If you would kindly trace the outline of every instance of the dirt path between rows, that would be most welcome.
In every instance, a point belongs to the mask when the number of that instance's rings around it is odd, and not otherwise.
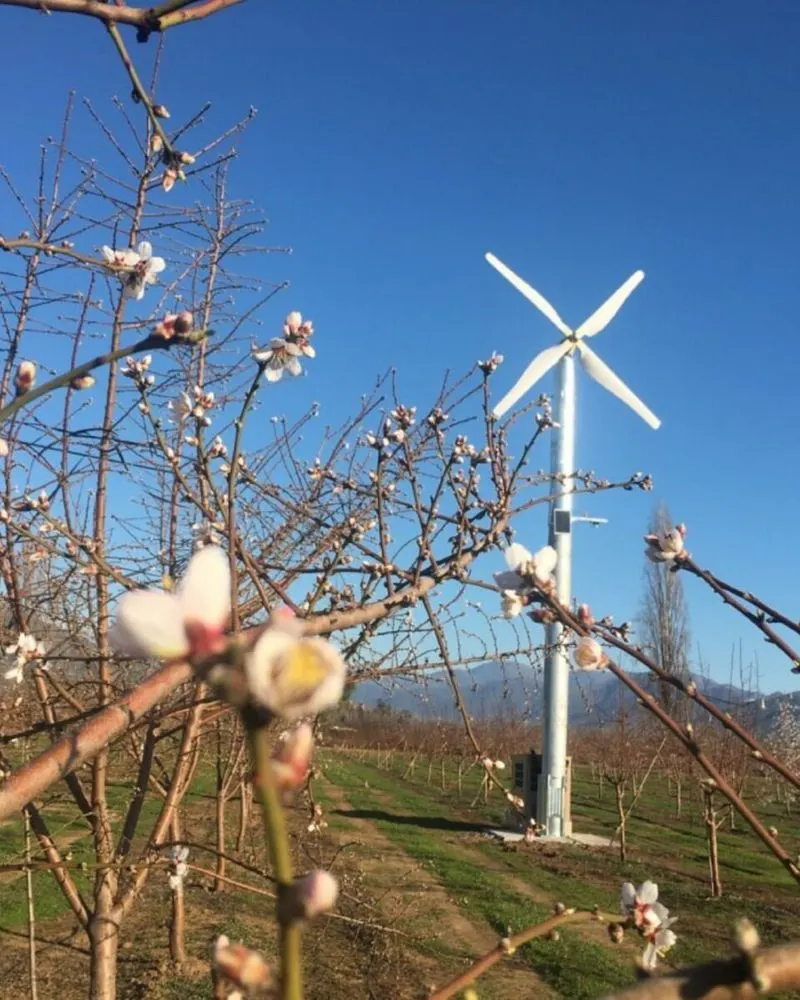
[[[418,941],[426,938],[435,949],[436,943],[453,953],[449,973],[442,974],[441,964],[428,954],[419,954],[419,961],[425,963],[431,984],[441,985],[497,944],[497,933],[481,917],[468,918],[432,873],[397,847],[367,819],[347,815],[348,836],[356,834],[362,849],[358,864],[387,917],[410,928]],[[481,996],[551,999],[559,995],[523,963],[512,959],[496,965],[482,982]],[[332,782],[328,782],[325,789],[337,810],[351,808],[345,792]]]

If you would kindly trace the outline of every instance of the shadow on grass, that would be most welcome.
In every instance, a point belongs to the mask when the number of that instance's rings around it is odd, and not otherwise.
[[[334,809],[333,814],[352,819],[360,819],[390,823],[398,825],[414,826],[424,829],[469,833],[486,833],[495,828],[489,824],[477,823],[455,820],[446,817],[428,816],[402,815],[374,809]]]

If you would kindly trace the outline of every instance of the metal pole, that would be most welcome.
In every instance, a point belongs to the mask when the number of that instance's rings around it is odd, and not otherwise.
[[[538,820],[546,829],[546,835],[554,837],[570,836],[571,832],[566,826],[564,817],[566,813],[565,785],[568,722],[569,664],[562,640],[561,624],[552,624],[546,628],[546,646],[544,695],[545,699],[543,746],[543,762],[538,795]],[[568,607],[571,599],[571,566],[572,544],[571,522],[565,532],[555,532],[556,510],[565,510],[570,521],[573,503],[572,489],[574,484],[563,478],[575,472],[575,362],[570,354],[560,362],[557,369],[556,404],[556,421],[558,425],[551,445],[551,472],[554,478],[551,494],[549,538],[558,555],[555,575],[558,599]]]

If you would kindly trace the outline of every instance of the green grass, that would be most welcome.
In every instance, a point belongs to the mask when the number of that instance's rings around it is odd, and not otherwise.
[[[477,915],[490,924],[499,936],[505,935],[509,926],[516,932],[547,918],[552,910],[512,890],[489,868],[476,867],[474,858],[424,826],[394,822],[390,817],[374,819],[375,825],[394,844],[435,874],[453,900],[463,909],[465,916]],[[534,941],[523,947],[519,952],[542,979],[561,994],[574,1000],[589,1000],[634,981],[629,962],[618,957],[613,950],[583,939],[575,932],[565,931],[558,941]],[[337,762],[328,767],[327,776],[342,788],[352,807],[382,813],[388,808],[383,793],[391,796],[391,808],[418,817],[434,817],[442,812],[435,802],[370,766],[351,762]]]
[[[421,765],[403,781],[408,759],[397,755],[390,770],[379,769],[374,763],[357,763],[352,755],[339,754],[328,769],[329,776],[342,786],[354,807],[386,814],[375,821],[384,834],[410,855],[429,864],[455,900],[468,899],[470,906],[499,931],[509,922],[517,930],[538,918],[537,908],[496,877],[497,869],[526,883],[537,895],[583,909],[595,905],[616,912],[621,881],[658,880],[663,900],[678,917],[679,942],[669,958],[679,966],[730,954],[731,928],[744,913],[756,923],[766,944],[793,939],[800,910],[800,895],[793,880],[740,819],[736,831],[720,830],[720,850],[724,895],[715,901],[709,898],[705,832],[690,786],[684,790],[684,816],[677,821],[666,784],[661,776],[651,778],[631,818],[629,828],[630,858],[623,866],[616,851],[594,851],[565,847],[553,852],[502,851],[489,839],[470,837],[471,860],[465,862],[457,842],[464,835],[391,820],[418,816],[423,823],[443,818],[469,820],[482,824],[501,821],[505,810],[501,795],[494,791],[487,806],[480,800],[473,809],[470,804],[480,789],[480,776],[475,770],[464,777],[461,798],[455,793],[455,762],[449,762],[446,789],[439,786],[441,772],[437,763],[429,785],[427,766]],[[566,997],[596,996],[627,979],[627,958],[595,946],[596,954],[564,955],[550,942],[533,945],[526,955],[540,975]],[[611,835],[618,824],[612,788],[607,787],[601,800],[587,768],[576,768],[573,781],[573,819],[576,830]],[[759,810],[765,820],[778,826],[788,850],[797,850],[796,824],[769,804]],[[474,853],[486,857],[487,872],[476,872]],[[564,947],[576,947],[569,934],[563,935]],[[567,964],[574,970],[591,968],[591,974],[564,971]]]

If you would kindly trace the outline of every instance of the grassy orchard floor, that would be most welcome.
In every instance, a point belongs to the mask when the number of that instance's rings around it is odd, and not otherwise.
[[[440,789],[441,773],[438,761],[427,784],[427,766],[418,762],[414,774],[403,780],[408,760],[394,754],[391,771],[376,766],[383,754],[360,761],[357,753],[330,753],[325,777],[344,791],[352,813],[370,818],[397,848],[433,869],[455,901],[469,912],[478,912],[501,932],[509,922],[516,931],[542,917],[556,900],[575,907],[599,906],[616,911],[621,881],[651,878],[660,883],[662,900],[679,916],[679,944],[671,955],[676,964],[687,964],[730,953],[730,930],[737,917],[746,913],[757,925],[765,942],[774,943],[796,937],[800,907],[800,889],[740,820],[736,831],[720,830],[721,874],[725,892],[721,900],[709,899],[705,833],[695,799],[685,793],[684,819],[677,821],[665,781],[653,774],[629,822],[630,860],[623,867],[616,851],[539,844],[508,849],[480,834],[470,833],[470,826],[501,822],[506,807],[496,791],[487,805],[469,806],[479,791],[480,776],[475,769],[464,778],[461,798],[456,798],[454,761],[446,769],[446,790]],[[550,942],[535,943],[522,950],[532,969],[566,998],[595,997],[630,980],[630,950],[615,951],[594,935],[572,930],[555,946]],[[576,768],[573,784],[573,821],[579,831],[612,835],[617,822],[612,788],[607,787],[601,801],[588,769]],[[798,852],[798,823],[775,806],[759,810],[767,822],[777,826],[788,849]]]
[[[661,883],[663,901],[680,915],[675,962],[686,963],[729,952],[729,930],[736,917],[746,912],[769,942],[797,936],[800,894],[790,879],[747,829],[720,832],[724,899],[708,900],[704,834],[695,803],[686,796],[685,819],[676,823],[665,785],[654,774],[630,822],[631,861],[622,867],[615,852],[539,844],[506,848],[475,830],[502,821],[506,806],[498,792],[471,809],[481,778],[476,768],[465,776],[461,800],[453,788],[457,762],[447,760],[445,790],[438,761],[428,785],[426,764],[404,781],[407,759],[395,754],[390,771],[377,766],[375,754],[362,761],[351,752],[323,750],[318,761],[324,776],[314,783],[315,796],[323,803],[329,825],[321,835],[306,833],[307,815],[299,806],[289,814],[297,870],[329,865],[343,884],[338,913],[400,933],[389,933],[358,923],[322,919],[306,932],[308,1000],[415,1000],[426,996],[430,984],[441,985],[492,946],[509,925],[517,931],[549,914],[553,903],[617,910],[620,881],[650,877]],[[232,888],[221,894],[210,891],[211,878],[192,872],[186,883],[188,963],[178,974],[169,962],[167,935],[170,901],[165,872],[154,872],[143,898],[123,927],[119,979],[119,1000],[210,1000],[207,953],[212,938],[219,932],[273,954],[272,900]],[[507,1000],[510,996],[591,1000],[632,981],[632,964],[640,943],[628,939],[621,947],[610,946],[602,926],[589,925],[563,932],[559,941],[533,942],[491,971],[479,989],[482,1000]],[[86,996],[87,962],[83,935],[68,936],[75,925],[50,874],[34,875],[39,938],[39,955],[41,996],[72,1000]],[[0,923],[4,946],[0,964],[4,996],[26,994],[25,877],[0,875]],[[575,770],[573,807],[576,829],[609,835],[617,824],[611,788],[600,801],[586,770]],[[214,843],[214,775],[208,768],[198,772],[182,811],[186,837],[201,843]],[[59,845],[72,851],[72,862],[92,862],[89,839],[69,800],[58,792],[44,810]],[[23,828],[17,820],[0,825],[0,863],[21,859]],[[121,758],[108,796],[117,829],[131,791]],[[766,814],[791,850],[798,850],[797,825],[775,809]],[[266,861],[256,816],[241,859],[262,867]],[[229,865],[230,877],[269,890],[269,881]],[[239,808],[231,801],[228,810],[228,851],[233,855]],[[213,856],[193,849],[189,861],[212,870]],[[160,804],[148,798],[142,828],[146,831]],[[77,872],[78,883],[88,891],[87,877]]]

